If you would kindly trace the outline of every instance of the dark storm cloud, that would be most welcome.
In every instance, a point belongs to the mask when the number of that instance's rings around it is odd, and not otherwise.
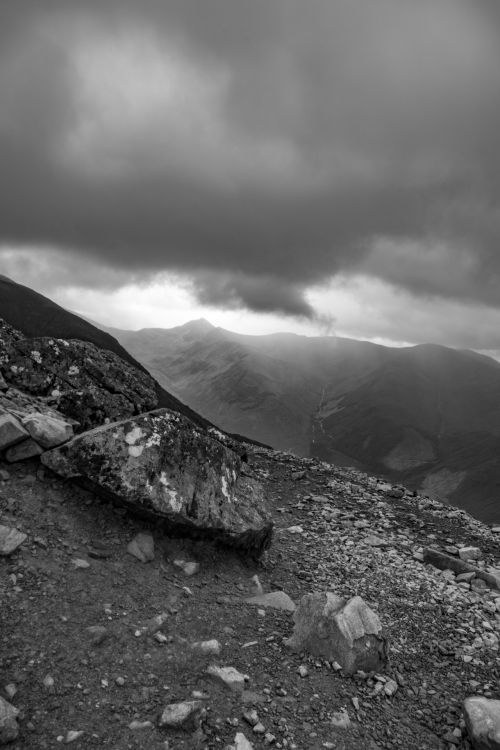
[[[486,0],[309,0],[254,0],[238,4],[231,0],[164,0],[79,2],[17,0],[0,8],[0,160],[3,184],[0,206],[0,242],[10,246],[56,247],[116,270],[116,284],[126,273],[137,279],[165,269],[193,276],[200,300],[228,307],[243,304],[254,310],[314,316],[303,291],[337,273],[368,273],[417,293],[498,303],[496,288],[500,270],[498,202],[500,195],[500,150],[497,145],[500,122],[500,26],[497,5]]]

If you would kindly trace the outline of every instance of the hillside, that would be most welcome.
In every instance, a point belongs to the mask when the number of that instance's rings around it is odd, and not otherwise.
[[[315,456],[338,464],[351,465],[449,500],[487,521],[500,521],[500,506],[497,501],[500,473],[497,457],[500,451],[500,363],[473,352],[453,350],[442,346],[426,345],[398,349],[334,337],[311,338],[289,334],[246,336],[215,328],[205,321],[196,321],[173,329],[145,329],[137,332],[113,331],[120,343],[150,370],[162,385],[225,430],[242,434],[302,456]]]
[[[140,370],[146,372],[146,367],[135,359],[113,336],[76,315],[66,310],[41,294],[0,274],[0,316],[14,328],[19,330],[28,337],[50,337],[66,339],[74,339],[89,342],[101,349],[111,351]],[[188,406],[167,392],[157,381],[155,385],[157,391],[159,407],[167,407],[180,412],[202,426],[209,426],[209,422]]]
[[[142,522],[88,492],[67,484],[32,462],[0,466],[0,509],[3,522],[28,536],[14,554],[0,558],[3,603],[0,609],[0,645],[3,666],[0,694],[18,709],[19,739],[7,746],[15,750],[49,750],[69,743],[76,750],[104,747],[137,750],[244,748],[368,750],[471,750],[461,702],[471,693],[497,699],[500,662],[498,653],[499,593],[468,573],[464,578],[422,563],[422,552],[428,545],[451,552],[454,560],[467,545],[479,548],[478,572],[500,562],[497,534],[464,513],[394,489],[358,472],[249,447],[249,466],[264,484],[277,527],[274,543],[260,567],[214,544],[166,537],[155,525]],[[345,597],[362,596],[377,613],[386,633],[391,662],[376,674],[361,672],[350,677],[325,658],[291,652],[283,642],[293,631],[293,612],[245,601],[257,592],[255,574],[264,592],[285,592],[296,604],[308,592],[326,590]],[[168,705],[195,700],[198,707],[194,720],[182,726],[162,726],[160,718]],[[245,690],[230,690],[206,672],[210,664],[233,668],[246,677]],[[154,537],[154,559],[145,564],[128,552],[128,545],[139,532]],[[195,573],[187,576],[177,560],[193,562]],[[234,743],[239,733],[252,744]]]

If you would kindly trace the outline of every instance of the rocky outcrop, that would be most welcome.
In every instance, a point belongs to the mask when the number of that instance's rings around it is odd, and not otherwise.
[[[356,596],[347,601],[343,598],[330,592],[307,594],[302,598],[294,616],[295,628],[292,636],[285,644],[294,652],[307,651],[316,656],[321,656],[340,665],[346,674],[352,674],[358,670],[375,671],[381,669],[386,664],[386,641],[382,634],[382,626],[378,617],[366,604],[361,597]]]
[[[54,447],[70,439],[74,433],[74,427],[79,424],[73,420],[69,420],[55,410],[47,406],[46,402],[42,399],[24,394],[14,388],[10,388],[5,392],[0,392],[0,452],[7,462],[11,463],[39,456],[45,449]]]
[[[272,525],[266,512],[261,485],[242,471],[242,463],[239,456],[180,415],[167,409],[161,409],[126,420],[94,429],[51,451],[44,453],[41,459],[44,464],[61,476],[73,479],[103,496],[124,504],[134,511],[167,521],[167,528],[190,535],[210,537],[259,554],[270,545]]]
[[[50,338],[27,338],[0,319],[0,374],[8,385],[34,396],[43,397],[60,412],[78,422],[82,431],[110,421],[114,421],[153,409],[158,405],[158,398],[155,383],[149,375],[135,368],[110,351],[103,350],[88,342]]]

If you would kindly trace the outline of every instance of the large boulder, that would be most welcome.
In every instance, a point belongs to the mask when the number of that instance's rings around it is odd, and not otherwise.
[[[158,397],[155,382],[148,374],[134,367],[110,351],[100,349],[90,342],[49,338],[28,338],[0,319],[0,373],[8,384],[28,394],[45,398],[64,415],[78,421],[83,429],[88,429],[108,421],[114,421],[153,409],[158,405]]]
[[[464,712],[465,720],[469,736],[474,750],[500,750],[500,701],[488,699],[481,696],[472,696],[464,700]]]
[[[343,598],[330,592],[318,592],[303,596],[294,615],[295,626],[291,638],[286,641],[286,646],[296,652],[305,651],[339,664],[347,674],[352,674],[358,670],[370,671],[382,669],[387,659],[386,640],[382,632],[382,625],[376,613],[370,609],[361,597],[356,596],[347,601]]]
[[[248,474],[248,467],[243,474],[241,457],[186,418],[168,409],[160,409],[131,419],[99,427],[78,436],[69,442],[42,455],[42,462],[62,477],[70,478],[103,496],[124,504],[137,512],[165,520],[171,529],[191,535],[215,538],[258,554],[269,546],[272,533],[272,524],[265,509],[261,485]]]

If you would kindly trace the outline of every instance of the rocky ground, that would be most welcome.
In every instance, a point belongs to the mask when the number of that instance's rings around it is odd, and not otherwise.
[[[249,463],[263,483],[276,524],[274,543],[259,565],[213,544],[164,537],[151,526],[40,469],[36,461],[0,467],[0,524],[23,531],[28,536],[12,555],[0,557],[0,695],[18,709],[19,737],[8,747],[50,750],[69,743],[75,748],[155,749],[249,747],[351,750],[469,748],[461,701],[470,694],[498,698],[500,591],[488,588],[473,576],[458,577],[421,562],[424,548],[432,545],[458,559],[459,548],[475,546],[481,550],[480,570],[499,563],[500,535],[460,511],[400,491],[357,472],[268,451],[249,449]],[[388,637],[390,660],[383,673],[346,676],[336,666],[309,655],[289,653],[283,642],[293,631],[293,614],[288,611],[249,604],[244,600],[257,592],[259,582],[265,592],[283,590],[297,603],[306,592],[328,590],[348,597],[358,593],[378,613]],[[126,548],[139,532],[153,533],[155,559],[143,563]],[[233,690],[207,670],[211,665],[235,668],[242,683]],[[191,700],[192,719],[177,729],[167,705]],[[179,566],[179,560],[198,564]]]

